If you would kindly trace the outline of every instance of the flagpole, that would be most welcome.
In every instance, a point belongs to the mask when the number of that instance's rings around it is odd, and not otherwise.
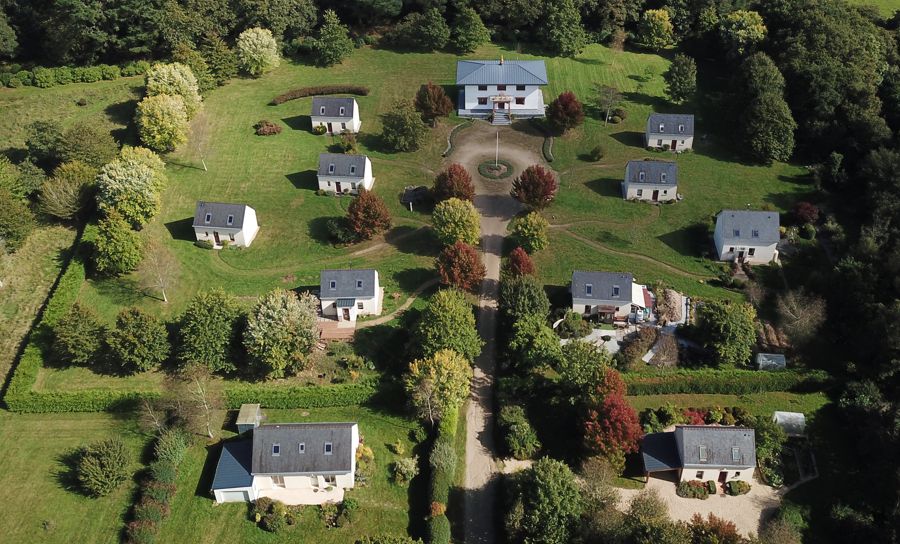
[[[495,168],[498,168],[499,164],[499,130],[497,131],[496,140],[495,161]]]

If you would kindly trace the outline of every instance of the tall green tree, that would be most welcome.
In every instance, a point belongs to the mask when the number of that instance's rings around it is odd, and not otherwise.
[[[756,330],[755,326],[756,312],[752,306],[746,303],[737,303],[727,304],[722,302],[715,301],[705,303],[698,311],[699,328],[705,345],[715,353],[720,366],[729,367],[744,365],[749,362],[756,339]]]
[[[211,34],[204,37],[200,47],[200,51],[209,69],[211,75],[216,85],[221,85],[238,74],[238,61],[236,52],[227,45],[218,35]]]
[[[118,315],[115,325],[106,336],[107,349],[111,364],[125,372],[137,372],[154,370],[167,359],[171,348],[165,324],[155,317],[137,308],[124,308]]]
[[[562,354],[555,370],[559,373],[562,384],[569,393],[569,401],[574,404],[584,401],[596,388],[606,370],[611,367],[612,358],[604,348],[583,340],[576,339],[569,342],[562,347]]]
[[[759,43],[766,37],[767,29],[761,16],[757,11],[735,10],[720,20],[720,32],[722,39],[732,56],[742,56],[754,50]]]
[[[33,212],[22,199],[14,195],[6,188],[0,187],[0,251],[12,252],[20,248],[35,227],[35,218]]]
[[[638,39],[643,46],[653,50],[658,51],[673,44],[674,42],[674,29],[670,19],[669,11],[662,9],[651,9],[644,12],[641,18],[638,31]]]
[[[425,11],[425,12],[418,30],[419,37],[418,41],[422,49],[429,51],[440,50],[446,47],[450,39],[451,31],[441,11],[436,8],[432,8]]]
[[[134,160],[119,158],[103,167],[97,177],[97,200],[100,210],[107,214],[115,210],[127,221],[137,227],[145,224],[158,213],[160,204],[159,196],[164,180],[160,173],[144,163]]]
[[[304,293],[298,297],[294,292],[281,289],[275,289],[260,297],[249,315],[246,328],[244,332],[243,343],[250,359],[251,366],[256,372],[269,378],[280,378],[291,372],[304,369],[309,363],[308,356],[314,346],[318,336],[316,326],[317,302],[313,296],[308,293]]]
[[[281,60],[276,40],[269,29],[256,27],[247,29],[240,34],[236,43],[236,48],[239,65],[241,69],[252,76],[257,77],[278,67]]]
[[[168,95],[181,97],[188,120],[192,119],[198,112],[202,105],[202,99],[199,93],[199,87],[196,77],[189,67],[178,62],[164,64],[160,63],[154,64],[145,75],[146,90],[147,96]]]
[[[61,162],[79,161],[94,168],[99,168],[113,160],[119,152],[119,145],[108,129],[94,123],[84,122],[78,122],[65,130],[62,134],[55,152]]]
[[[561,56],[568,57],[574,57],[581,53],[588,43],[588,37],[581,20],[581,15],[574,0],[559,0],[546,3],[546,11],[542,25],[544,44],[551,51]]]
[[[448,349],[439,351],[429,358],[414,360],[410,365],[407,373],[404,377],[404,385],[409,398],[419,417],[427,420],[433,425],[447,414],[456,411],[468,397],[472,372],[470,362],[463,356]]]
[[[514,322],[508,346],[511,359],[516,367],[525,370],[531,370],[556,367],[562,355],[559,338],[548,325],[544,317],[536,314],[528,314],[518,319]]]
[[[681,53],[677,53],[668,69],[664,74],[664,78],[666,87],[666,92],[672,102],[681,103],[690,99],[694,94],[696,90],[697,67],[694,59]]]
[[[470,7],[462,7],[456,15],[456,19],[451,34],[451,43],[456,50],[464,54],[473,52],[480,46],[490,41],[490,32],[484,24],[481,18],[475,10]]]
[[[103,344],[104,328],[100,323],[95,313],[88,307],[75,303],[66,315],[61,318],[53,328],[53,351],[58,359],[66,364],[87,365],[98,363]]]
[[[509,227],[510,232],[513,239],[519,246],[529,253],[533,253],[546,248],[549,243],[547,232],[549,228],[549,223],[539,212],[531,212],[525,215],[515,218],[511,223]]]
[[[178,358],[183,365],[202,365],[214,372],[234,372],[237,368],[235,362],[241,313],[240,308],[235,298],[221,289],[216,289],[200,293],[193,298],[180,319]]]
[[[153,96],[147,96],[138,105],[136,112],[135,119],[142,143],[151,149],[162,152],[171,151],[187,141],[187,135],[189,128],[187,111],[182,97],[163,94]]]
[[[483,343],[478,333],[472,308],[463,293],[454,289],[444,289],[437,292],[423,311],[412,335],[414,345],[413,347],[418,356],[427,358],[432,356],[439,351],[447,349],[452,350],[471,361],[480,354]]]
[[[432,215],[432,219],[434,231],[441,243],[445,246],[460,242],[470,245],[477,245],[480,237],[480,217],[471,201],[454,198],[450,198],[437,204]]]
[[[99,222],[96,237],[93,243],[92,261],[94,269],[98,274],[115,276],[127,273],[135,269],[143,258],[143,241],[139,234],[131,229],[131,225],[116,211],[112,210],[105,215]]]
[[[353,43],[349,35],[349,29],[342,24],[336,13],[332,10],[326,10],[323,15],[323,22],[316,39],[311,40],[311,48],[317,64],[324,66],[330,66],[338,64],[352,53]]]
[[[530,315],[536,315],[546,320],[550,310],[550,303],[543,286],[530,276],[521,276],[504,279],[501,283],[499,297],[499,311],[510,324]]]
[[[255,26],[270,29],[276,40],[286,44],[297,38],[309,36],[318,19],[318,10],[313,0],[239,0],[238,10],[244,19],[247,26],[251,27]]]
[[[18,42],[15,31],[9,24],[6,14],[0,11],[0,58],[13,58],[18,47]]]
[[[744,143],[747,145],[747,150],[753,158],[768,165],[773,161],[787,161],[792,156],[795,144],[794,133],[797,127],[787,103],[782,97],[769,92],[752,100],[746,107],[742,115],[740,125]]]
[[[428,130],[420,115],[416,110],[412,102],[404,99],[396,101],[390,110],[386,113],[381,115],[382,121],[382,139],[387,147],[395,151],[414,151],[420,148],[424,143]]]
[[[575,528],[583,509],[583,500],[574,475],[564,462],[545,457],[536,462],[515,479],[512,488],[513,504],[507,510],[507,530],[511,532],[513,541],[531,544],[567,544],[573,540]]]

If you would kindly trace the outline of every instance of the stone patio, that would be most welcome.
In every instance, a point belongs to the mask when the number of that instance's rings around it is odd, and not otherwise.
[[[292,488],[273,488],[260,491],[259,495],[271,498],[282,502],[288,505],[317,505],[327,503],[339,503],[343,501],[345,491],[341,488],[333,487],[330,491],[318,488],[306,488],[302,489]]]

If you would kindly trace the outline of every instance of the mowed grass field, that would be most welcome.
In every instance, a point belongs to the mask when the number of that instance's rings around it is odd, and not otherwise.
[[[900,10],[900,0],[850,0],[849,3],[864,6],[874,6],[885,16],[889,16],[898,10]]]
[[[134,455],[133,472],[140,468],[141,455],[149,437],[137,430],[134,423],[112,414],[13,414],[0,411],[0,456],[3,460],[0,476],[0,500],[4,505],[4,514],[0,518],[0,542],[22,542],[112,544],[120,541],[120,534],[137,485],[135,481],[128,481],[111,494],[101,498],[88,497],[72,487],[72,475],[63,458],[69,451],[96,441],[113,437],[122,437]]]
[[[753,415],[769,417],[775,411],[786,411],[799,412],[809,415],[813,414],[829,403],[828,397],[823,393],[812,393],[804,394],[785,392],[767,392],[741,395],[713,394],[671,394],[628,396],[627,400],[632,407],[639,412],[649,408],[658,408],[670,403],[680,408],[733,407],[740,407],[745,409]]]
[[[406,456],[422,454],[409,439],[409,434],[418,424],[403,417],[365,407],[352,407],[308,410],[266,410],[267,423],[286,422],[353,421],[359,424],[361,439],[375,454],[375,474],[366,485],[349,491],[347,495],[360,501],[354,522],[344,527],[327,529],[319,518],[317,506],[303,506],[300,522],[277,535],[258,528],[250,519],[248,505],[240,503],[216,505],[209,492],[220,450],[219,446],[205,447],[201,444],[192,447],[180,469],[177,494],[172,503],[172,516],[163,522],[159,542],[209,544],[291,542],[297,541],[336,544],[352,543],[361,536],[383,534],[403,536],[411,532],[421,538],[422,525],[413,519],[410,508],[422,519],[424,513],[427,484],[420,475],[408,488],[388,482],[389,466],[397,456],[388,449],[389,445],[400,442],[406,450]]]

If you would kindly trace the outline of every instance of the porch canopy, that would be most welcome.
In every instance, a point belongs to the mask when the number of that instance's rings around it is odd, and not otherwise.
[[[339,298],[336,302],[336,308],[353,308],[356,304],[356,298]]]
[[[641,445],[641,452],[644,466],[646,474],[658,472],[681,469],[682,465],[677,451],[675,439],[673,432],[662,432],[644,435]]]

